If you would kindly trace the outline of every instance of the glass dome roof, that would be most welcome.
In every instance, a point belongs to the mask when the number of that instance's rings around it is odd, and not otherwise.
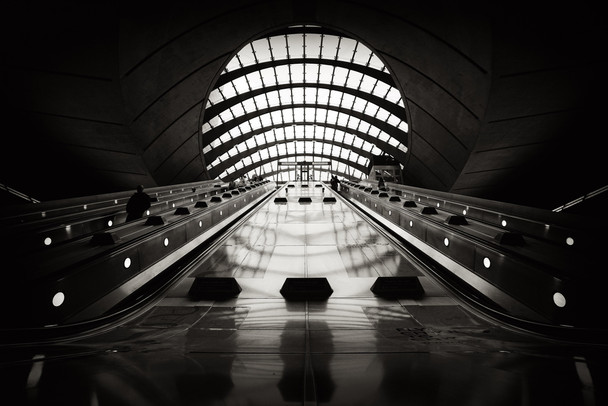
[[[320,27],[294,26],[248,43],[231,59],[218,79],[207,100],[202,127],[203,152],[210,178],[230,179],[259,175],[278,181],[296,180],[298,173],[293,164],[304,161],[312,163],[309,174],[313,180],[328,180],[332,174],[350,180],[365,179],[369,171],[370,161],[374,155],[389,155],[402,162],[407,151],[407,135],[408,129],[402,97],[382,61],[364,44],[341,34]]]

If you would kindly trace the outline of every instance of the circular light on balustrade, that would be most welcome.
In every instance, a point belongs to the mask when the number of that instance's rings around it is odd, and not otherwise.
[[[412,227],[413,227],[413,221],[410,220],[409,222],[409,226]]]
[[[237,204],[233,204],[233,207],[236,208],[237,206]]]
[[[223,215],[223,211],[220,210],[219,213],[221,217]]]
[[[167,238],[165,238],[163,242],[163,243],[166,248],[169,244],[169,239]]]
[[[118,204],[118,200],[116,198],[114,201],[114,204]]]
[[[501,223],[502,226],[505,227],[507,226],[507,222],[506,220],[502,220]]]
[[[58,292],[53,296],[52,301],[53,306],[57,307],[61,306],[64,302],[65,301],[65,297],[64,293],[60,292]]]
[[[487,257],[486,256],[483,260],[483,264],[485,268],[489,269],[491,266],[491,260]]]
[[[193,202],[193,198],[191,198],[190,201]]]
[[[87,205],[83,205],[83,209],[86,210],[87,210]]]
[[[201,221],[200,220],[198,224],[199,228],[202,228],[203,222]]]
[[[392,215],[392,211],[390,209],[388,212],[389,217],[390,216]]]
[[[175,208],[175,203],[172,203],[172,208]]]
[[[555,292],[553,296],[553,300],[555,305],[558,307],[562,308],[565,307],[566,303],[566,299],[564,295],[563,294],[559,292]]]
[[[146,215],[150,215],[150,210],[147,210],[146,213]]]
[[[108,220],[107,225],[109,227],[111,227],[113,224],[112,220]]]
[[[449,239],[446,237],[443,242],[446,247],[448,247],[450,243]]]
[[[52,241],[53,240],[49,237],[46,237],[44,240],[44,245],[48,246],[51,245]]]
[[[131,259],[127,257],[124,261],[123,264],[124,268],[128,269],[131,265]]]
[[[440,207],[440,203],[438,203],[435,205],[439,208]]]
[[[465,209],[462,211],[463,215],[466,215],[467,214],[467,210]]]
[[[566,240],[566,244],[570,246],[574,245],[574,239],[571,237],[567,237]]]

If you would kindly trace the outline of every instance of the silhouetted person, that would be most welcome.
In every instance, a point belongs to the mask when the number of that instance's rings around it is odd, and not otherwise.
[[[338,190],[339,181],[337,177],[338,176],[333,175],[330,182],[331,184],[331,188],[335,191],[337,192]]]
[[[383,189],[385,187],[385,183],[383,178],[381,177],[378,182],[378,189]]]
[[[228,188],[229,190],[234,189],[236,188],[236,184],[234,180],[235,179],[231,179],[229,183]]]
[[[145,211],[151,207],[150,196],[143,191],[144,188],[142,184],[137,187],[137,192],[132,195],[128,202],[126,206],[127,215],[126,222],[142,218]]]

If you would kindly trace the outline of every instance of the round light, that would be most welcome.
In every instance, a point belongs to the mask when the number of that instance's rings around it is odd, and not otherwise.
[[[444,242],[444,244],[446,247],[449,246],[449,242],[450,243],[448,238],[446,237],[443,242]]]
[[[219,215],[220,213],[220,216],[224,214],[223,213],[220,209]]]
[[[574,243],[574,239],[571,237],[567,237],[566,240],[566,244],[570,246],[572,246]]]
[[[391,214],[392,216],[392,212],[390,209],[388,212],[389,217]]]
[[[64,293],[60,292],[58,292],[53,296],[52,301],[53,306],[58,307],[62,305],[64,303],[65,297]]]
[[[440,203],[437,203],[437,207],[440,207]]]
[[[118,202],[118,200],[115,199],[114,202],[116,205]]]
[[[466,215],[467,214],[467,210],[466,209],[462,211],[463,215]]]
[[[113,224],[112,220],[109,220],[107,223],[108,227],[111,227]]]
[[[51,245],[52,241],[53,240],[49,237],[46,237],[44,240],[44,245],[49,246],[47,245]]]
[[[175,208],[175,203],[172,203],[172,208]]]
[[[485,268],[490,268],[491,264],[491,262],[489,258],[487,257],[486,256],[483,260],[483,264]]]
[[[168,238],[165,238],[163,242],[163,243],[166,248],[169,244],[169,242]]]
[[[86,210],[87,210],[87,205],[83,205],[83,209]]]
[[[202,227],[203,224],[202,221],[199,221],[198,226],[199,224],[199,228]]]
[[[410,227],[413,227],[413,221],[410,221],[409,224]]]
[[[235,204],[232,206],[235,208],[238,206]]]
[[[124,264],[124,268],[129,268],[131,265],[131,259],[127,257],[124,261],[123,266]]]
[[[505,227],[507,226],[507,222],[506,220],[502,220],[501,224],[504,228]]]
[[[561,308],[565,307],[566,303],[566,299],[562,293],[558,292],[555,292],[553,296],[553,300],[555,305]]]
[[[146,215],[150,215],[150,211],[148,209],[146,212]]]

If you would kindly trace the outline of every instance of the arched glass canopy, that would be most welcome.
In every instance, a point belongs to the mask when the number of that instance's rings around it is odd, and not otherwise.
[[[296,180],[297,162],[311,162],[309,177],[316,180],[328,180],[332,174],[352,181],[367,178],[371,160],[374,155],[389,155],[403,163],[407,149],[407,125],[403,100],[388,71],[380,59],[362,43],[330,30],[308,26],[295,26],[253,41],[242,48],[227,65],[209,95],[205,108],[202,129],[203,155],[210,177],[227,180],[258,175],[278,181]]]

